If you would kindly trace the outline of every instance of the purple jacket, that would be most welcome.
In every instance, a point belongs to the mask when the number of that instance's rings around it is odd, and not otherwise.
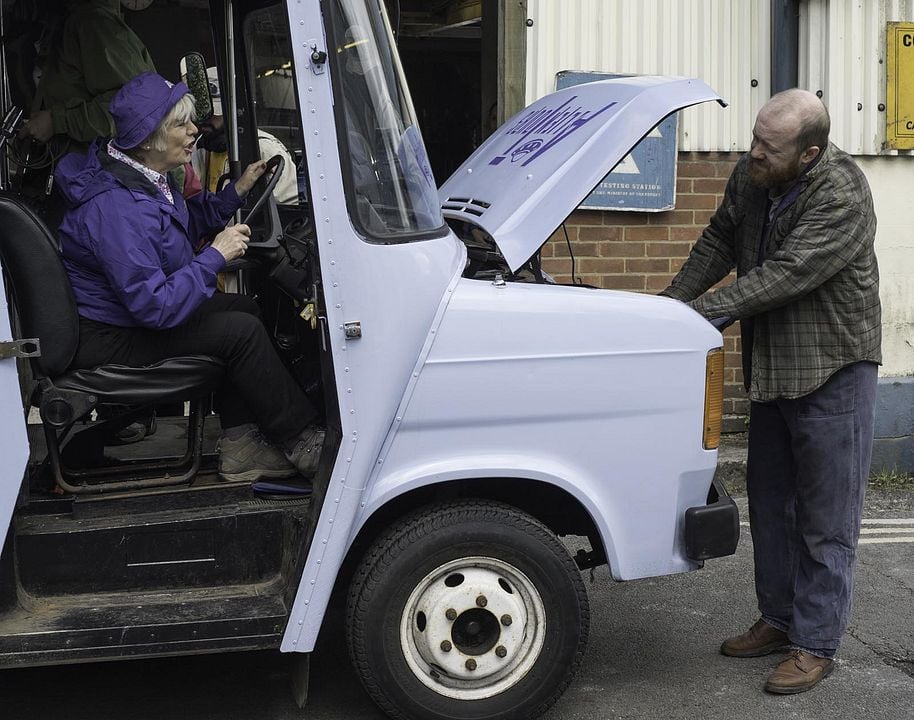
[[[69,206],[59,229],[61,255],[74,292],[80,317],[122,327],[170,328],[180,325],[215,291],[217,274],[225,265],[223,256],[209,245],[195,257],[193,247],[202,236],[220,231],[241,204],[232,184],[219,193],[202,193],[186,201],[173,185],[174,205],[170,204],[154,184],[134,169],[108,155],[104,139],[95,140],[86,155],[72,153],[62,159],[53,175]]]

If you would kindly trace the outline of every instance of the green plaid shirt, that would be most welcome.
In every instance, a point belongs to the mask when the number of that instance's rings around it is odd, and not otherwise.
[[[878,270],[874,247],[876,222],[870,190],[864,174],[849,155],[830,143],[820,159],[800,180],[800,194],[786,207],[778,207],[766,228],[769,204],[767,191],[753,184],[748,177],[748,153],[740,159],[729,180],[723,201],[669,287],[661,293],[688,303],[708,319],[727,316],[743,320],[744,376],[751,399],[758,401],[800,397],[818,388],[837,370],[855,361],[881,362],[881,311],[878,288]],[[703,294],[736,267],[737,280],[711,293]],[[759,253],[764,231],[764,253]]]

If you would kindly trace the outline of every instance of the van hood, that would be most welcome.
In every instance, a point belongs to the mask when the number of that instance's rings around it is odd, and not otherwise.
[[[445,218],[468,222],[485,230],[495,241],[513,272],[526,262],[610,171],[665,117],[688,106],[716,99],[723,107],[727,104],[700,79],[658,76],[638,76],[599,81],[566,88],[538,100],[509,120],[482,144],[438,190]]]

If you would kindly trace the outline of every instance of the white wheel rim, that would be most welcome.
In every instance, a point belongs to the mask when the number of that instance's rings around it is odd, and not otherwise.
[[[443,564],[424,577],[409,596],[400,619],[401,649],[412,672],[425,686],[442,695],[461,700],[480,700],[503,692],[525,677],[539,657],[545,639],[545,608],[539,592],[526,575],[510,564],[491,557],[467,557]]]

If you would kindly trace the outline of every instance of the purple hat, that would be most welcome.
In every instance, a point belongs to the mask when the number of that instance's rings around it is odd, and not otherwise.
[[[128,81],[115,95],[110,102],[109,110],[114,120],[117,134],[114,140],[115,146],[123,150],[132,149],[153,133],[167,114],[190,89],[182,82],[173,84],[154,72],[144,72]]]

